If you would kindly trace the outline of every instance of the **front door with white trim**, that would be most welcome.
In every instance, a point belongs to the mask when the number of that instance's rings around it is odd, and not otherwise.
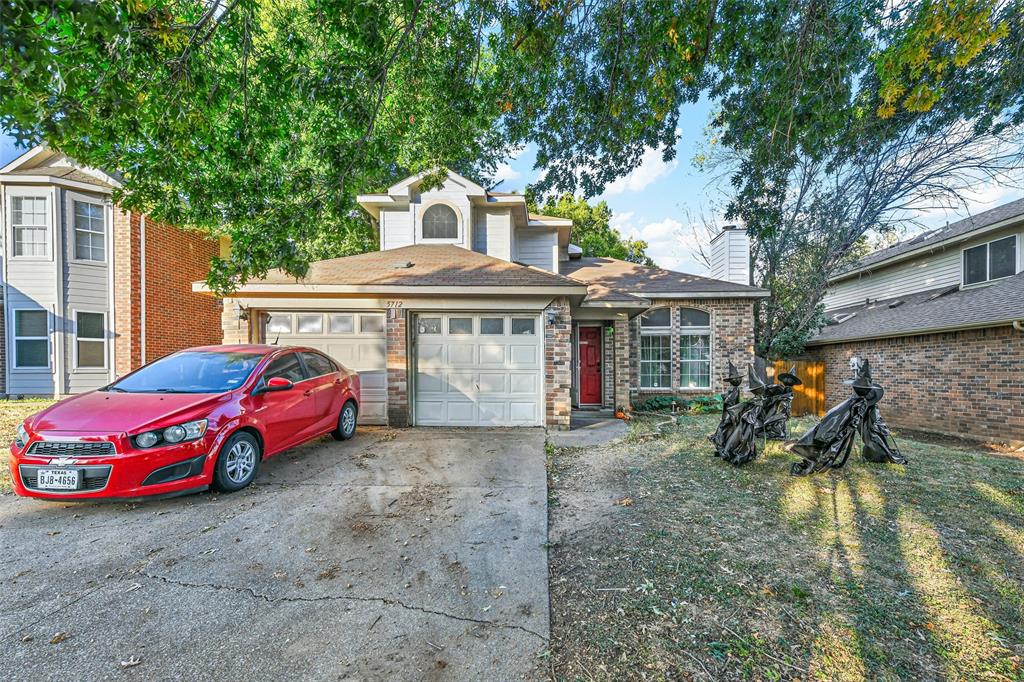
[[[420,313],[415,316],[412,335],[415,376],[413,391],[414,422],[418,425],[449,426],[542,426],[544,417],[543,380],[544,362],[541,317],[536,314],[440,313]]]

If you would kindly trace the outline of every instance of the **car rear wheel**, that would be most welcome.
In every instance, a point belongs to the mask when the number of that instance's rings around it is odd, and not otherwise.
[[[243,431],[233,434],[222,447],[214,471],[213,486],[216,490],[224,492],[234,492],[246,487],[252,482],[258,471],[260,460],[260,448],[257,439],[251,434]]]
[[[336,430],[331,434],[335,439],[340,441],[352,438],[356,431],[357,409],[355,403],[350,400],[343,407],[339,415],[338,424]]]

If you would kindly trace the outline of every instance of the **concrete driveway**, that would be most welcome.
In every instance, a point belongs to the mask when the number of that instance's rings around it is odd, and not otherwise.
[[[169,500],[134,503],[54,503],[0,496],[0,658],[4,679],[480,679],[518,679],[531,673],[549,636],[544,435],[540,430],[413,430],[366,430],[345,444],[323,439],[266,461],[254,486],[234,495],[203,494]]]

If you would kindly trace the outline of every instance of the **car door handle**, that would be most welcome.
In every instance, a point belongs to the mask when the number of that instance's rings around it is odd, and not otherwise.
[[[307,397],[312,395],[313,391],[310,389],[303,391],[303,395]]]

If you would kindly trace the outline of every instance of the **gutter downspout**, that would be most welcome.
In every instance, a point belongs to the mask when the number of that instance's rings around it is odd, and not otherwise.
[[[67,198],[64,190],[55,186],[51,188],[50,197],[52,224],[52,252],[55,271],[55,304],[53,310],[54,358],[53,363],[54,399],[59,401],[65,388],[65,335],[69,332],[65,305],[64,266],[67,243],[66,225],[64,221],[66,214],[65,202]]]
[[[1019,332],[1024,333],[1024,320],[1017,320],[1012,323],[1012,327]]]
[[[140,353],[141,365],[146,365],[146,251],[146,215],[141,213],[140,218],[140,337]]]

